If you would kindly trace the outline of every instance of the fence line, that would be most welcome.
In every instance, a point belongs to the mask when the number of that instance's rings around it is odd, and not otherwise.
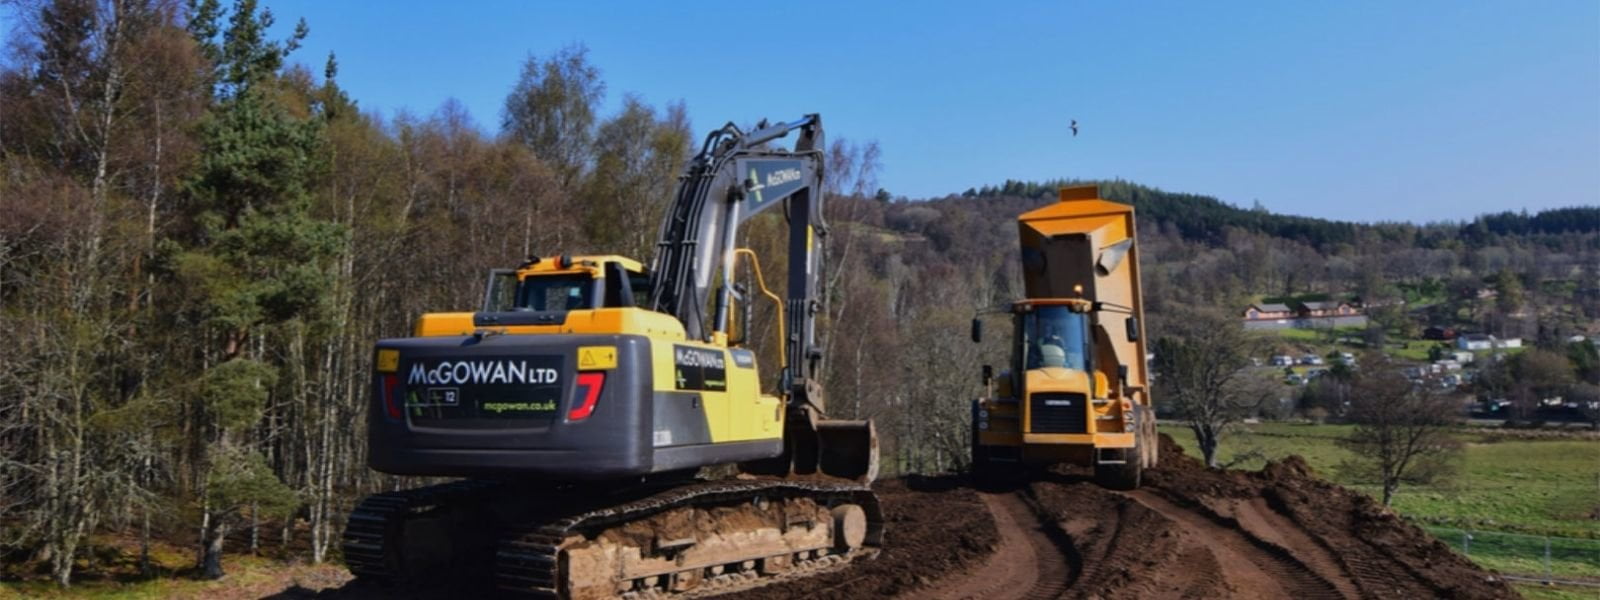
[[[1471,560],[1485,567],[1495,569],[1514,579],[1573,585],[1600,586],[1600,539],[1590,539],[1535,535],[1423,525],[1422,528]]]

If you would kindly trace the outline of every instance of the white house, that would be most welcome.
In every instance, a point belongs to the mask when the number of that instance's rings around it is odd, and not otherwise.
[[[1521,338],[1508,338],[1502,339],[1486,334],[1463,334],[1456,338],[1457,349],[1472,351],[1479,350],[1519,348],[1523,345]]]
[[[1456,339],[1456,344],[1459,349],[1468,351],[1487,350],[1492,348],[1493,336],[1485,334],[1465,334],[1460,335]]]
[[[1522,347],[1522,340],[1519,338],[1496,339],[1491,336],[1491,343],[1494,348],[1518,348]]]

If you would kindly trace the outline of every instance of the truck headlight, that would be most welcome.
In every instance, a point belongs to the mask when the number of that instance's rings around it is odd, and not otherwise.
[[[980,420],[978,423],[979,430],[986,431],[989,427],[989,423],[985,420]]]
[[[989,412],[985,409],[980,409],[978,412],[978,416],[980,420],[986,420],[989,416]]]

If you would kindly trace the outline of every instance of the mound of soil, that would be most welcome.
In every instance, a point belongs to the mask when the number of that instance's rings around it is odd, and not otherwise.
[[[1144,488],[1123,494],[1102,489],[1071,470],[1059,471],[1029,485],[1027,491],[1069,536],[1076,573],[1065,597],[1219,597],[1380,598],[1411,597],[1466,598],[1513,598],[1518,595],[1507,583],[1452,552],[1446,545],[1364,495],[1320,479],[1299,456],[1273,462],[1258,472],[1210,470],[1163,434],[1159,467],[1148,472]]]
[[[1516,592],[1502,580],[1450,551],[1448,547],[1363,495],[1323,481],[1297,456],[1273,462],[1258,472],[1209,469],[1162,435],[1160,466],[1147,472],[1143,489],[1121,493],[1096,486],[1088,469],[1058,465],[1013,489],[977,491],[990,507],[1024,504],[1039,518],[1035,521],[997,513],[1002,540],[1024,535],[1054,547],[1024,554],[1061,561],[1063,569],[1042,564],[1011,587],[981,584],[997,572],[986,561],[966,562],[965,569],[934,583],[911,588],[926,571],[907,565],[917,575],[897,577],[892,585],[855,587],[859,593],[898,593],[904,598],[945,598],[954,590],[988,589],[984,600],[1019,598],[1108,598],[1287,597],[1300,599],[1337,598],[1516,598]],[[932,554],[947,546],[942,529],[932,533],[914,529],[927,521],[892,523],[890,548],[917,538],[917,551]],[[899,495],[900,511],[906,502],[937,502],[940,495]],[[894,576],[869,574],[853,568],[837,575],[845,580]],[[791,597],[759,589],[750,597]],[[1001,543],[1000,554],[1015,550]]]
[[[1394,597],[1493,598],[1517,596],[1507,583],[1452,551],[1447,545],[1367,496],[1348,490],[1314,476],[1302,458],[1294,456],[1269,464],[1253,477],[1265,502],[1299,526],[1321,544],[1349,570],[1365,595]]]

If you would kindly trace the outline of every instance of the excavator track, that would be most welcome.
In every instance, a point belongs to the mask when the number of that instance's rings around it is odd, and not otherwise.
[[[409,534],[414,537],[419,532],[407,530],[407,524],[414,525],[418,516],[458,507],[472,499],[493,493],[502,484],[484,480],[465,480],[400,491],[376,494],[364,498],[350,515],[342,540],[342,550],[347,567],[354,576],[386,583],[404,584],[414,582],[418,574],[408,564],[425,560],[426,556],[412,556],[404,544]],[[418,542],[432,541],[412,539],[410,546],[413,550]]]
[[[390,586],[483,590],[490,581],[501,596],[545,598],[693,598],[747,589],[837,569],[852,561],[876,556],[883,541],[883,513],[869,486],[852,482],[771,478],[643,485],[623,490],[546,489],[489,481],[469,480],[368,496],[353,511],[343,537],[344,557],[351,573],[362,579]]]
[[[691,598],[746,589],[839,568],[853,560],[875,556],[882,544],[883,516],[875,495],[867,485],[821,481],[769,480],[728,480],[696,483],[675,488],[631,502],[588,509],[558,519],[520,529],[500,541],[495,558],[496,588],[509,595],[549,598]]]

